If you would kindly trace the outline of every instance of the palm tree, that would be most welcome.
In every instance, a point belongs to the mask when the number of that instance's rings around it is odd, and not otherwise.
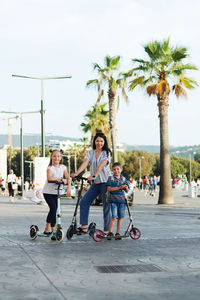
[[[11,146],[9,146],[8,145],[7,150],[8,163],[9,171],[11,169],[12,161],[12,160],[17,154],[17,150]]]
[[[107,103],[100,105],[96,103],[96,104],[92,106],[92,109],[87,112],[84,117],[86,123],[82,122],[80,126],[82,127],[83,132],[87,133],[89,130],[91,133],[91,141],[92,141],[94,136],[96,133],[96,131],[100,131],[104,132],[108,137],[110,129],[109,128],[109,112],[110,111],[106,110]]]
[[[177,97],[186,96],[185,88],[190,89],[194,88],[197,82],[185,75],[187,70],[197,70],[197,67],[189,63],[185,63],[184,59],[188,57],[187,49],[183,47],[172,47],[168,38],[167,40],[150,42],[143,47],[149,58],[149,60],[133,59],[133,62],[137,65],[124,76],[133,76],[129,86],[130,90],[134,90],[135,87],[139,85],[146,88],[146,91],[149,96],[153,95],[157,96],[160,124],[160,188],[158,204],[169,204],[173,203],[173,197],[171,179],[170,159],[169,148],[168,125],[168,119],[169,93],[174,92]]]
[[[87,81],[87,86],[96,85],[98,92],[98,97],[97,101],[99,102],[104,95],[104,91],[103,86],[106,85],[107,87],[107,91],[109,102],[109,117],[110,133],[112,145],[113,159],[115,161],[117,161],[116,138],[116,127],[115,123],[116,113],[116,98],[118,89],[120,88],[126,102],[129,101],[125,91],[126,82],[126,78],[121,75],[121,73],[118,73],[120,60],[122,58],[119,56],[111,57],[106,55],[105,60],[105,66],[106,67],[102,68],[96,63],[93,64],[94,68],[98,72],[99,78]],[[119,102],[119,96],[118,98],[118,104]]]

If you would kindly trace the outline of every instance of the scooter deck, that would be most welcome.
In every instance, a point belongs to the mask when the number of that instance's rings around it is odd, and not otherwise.
[[[42,237],[51,238],[53,236],[55,236],[56,232],[52,232],[52,233],[48,235],[38,231],[37,234],[38,237]]]
[[[104,239],[109,239],[107,240],[111,239],[115,239],[118,240],[116,239],[126,238],[130,236],[128,235],[122,235],[114,236],[116,235],[110,236],[100,236],[99,234],[99,237],[102,237]]]

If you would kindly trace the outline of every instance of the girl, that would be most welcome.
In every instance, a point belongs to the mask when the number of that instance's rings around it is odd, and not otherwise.
[[[49,207],[49,212],[47,216],[46,222],[46,226],[44,232],[44,234],[51,234],[52,231],[56,223],[57,200],[57,197],[58,199],[56,187],[57,188],[56,184],[52,183],[48,183],[48,181],[61,181],[64,183],[62,184],[67,184],[66,196],[70,197],[71,191],[71,183],[69,174],[68,174],[66,166],[63,165],[63,160],[61,151],[57,150],[53,150],[50,157],[50,161],[49,165],[47,169],[47,179],[43,188],[43,194],[46,201]]]
[[[102,199],[103,204],[104,224],[104,234],[108,233],[108,229],[111,217],[110,204],[106,200],[106,195],[107,187],[106,185],[108,178],[111,174],[109,166],[111,157],[111,152],[108,146],[106,136],[102,133],[98,132],[95,136],[93,140],[93,149],[88,152],[83,162],[77,171],[77,172],[70,176],[75,177],[79,175],[90,163],[91,174],[92,175],[88,177],[88,181],[93,181],[93,183],[89,189],[85,194],[81,200],[80,205],[80,222],[81,226],[78,229],[79,233],[87,233],[88,218],[89,214],[89,210],[90,206],[95,198],[100,194]]]

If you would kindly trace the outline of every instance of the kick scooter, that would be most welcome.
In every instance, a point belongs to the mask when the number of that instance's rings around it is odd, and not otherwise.
[[[79,181],[80,181],[80,188],[78,192],[78,196],[74,212],[72,219],[71,225],[69,227],[66,233],[66,236],[69,241],[73,236],[74,234],[81,235],[81,231],[80,233],[77,229],[77,222],[76,218],[79,204],[82,196],[82,192],[84,183],[84,181],[88,181],[88,179],[84,177],[80,176],[75,177],[75,179]],[[88,227],[88,231],[89,235],[92,235],[96,228],[96,224],[94,223],[90,223],[90,225]]]
[[[134,227],[132,215],[131,214],[129,205],[127,200],[125,197],[126,205],[129,217],[129,224],[126,231],[125,231],[124,235],[120,235],[116,236],[115,235],[111,236],[104,235],[103,231],[102,231],[98,229],[95,230],[92,236],[94,240],[94,241],[99,242],[103,240],[101,239],[108,239],[106,240],[117,239],[115,240],[119,239],[126,238],[130,236],[131,238],[135,240],[140,238],[141,234],[140,230],[138,228]]]
[[[48,181],[49,183],[53,183],[57,185],[57,189],[56,187],[58,198],[57,214],[56,219],[56,224],[52,232],[48,235],[43,233],[39,231],[39,229],[37,225],[31,225],[30,228],[30,236],[32,240],[34,240],[38,237],[43,237],[55,240],[60,243],[63,241],[64,237],[64,233],[61,226],[61,222],[60,203],[60,196],[61,196],[59,192],[63,188],[59,188],[63,185],[63,182],[61,181]]]

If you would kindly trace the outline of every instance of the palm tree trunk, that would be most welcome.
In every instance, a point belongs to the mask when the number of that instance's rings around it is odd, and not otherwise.
[[[110,131],[112,147],[112,158],[113,162],[117,162],[117,156],[116,139],[116,135],[115,118],[115,101],[116,91],[111,87],[110,86],[108,95],[109,97],[109,117]]]
[[[174,204],[172,188],[171,175],[170,160],[169,145],[168,124],[168,96],[164,97],[166,98],[160,98],[158,95],[159,119],[160,117],[160,188],[159,195],[158,204]]]

